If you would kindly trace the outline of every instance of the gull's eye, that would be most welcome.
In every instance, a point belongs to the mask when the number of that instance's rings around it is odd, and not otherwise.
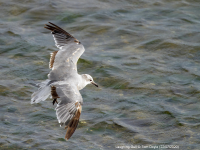
[[[92,81],[91,78],[90,81]]]

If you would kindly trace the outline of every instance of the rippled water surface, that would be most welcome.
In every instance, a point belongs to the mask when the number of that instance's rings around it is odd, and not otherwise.
[[[57,150],[64,149],[90,150],[97,149],[114,149],[118,146],[143,145],[179,145],[181,149],[199,149],[200,145],[200,21],[200,1],[196,0],[115,0],[80,0],[74,1],[56,0],[0,0],[0,100],[0,149],[6,150],[21,149],[53,149]],[[50,53],[57,50],[50,32],[42,27],[50,21],[62,27],[82,42],[86,50],[78,63],[79,74],[86,73],[91,74],[101,88],[94,88],[91,84],[81,91],[84,101],[80,122],[76,131],[68,142],[64,138],[66,130],[59,127],[54,108],[50,99],[41,103],[30,105],[30,96],[37,89],[34,85],[46,79],[49,71],[48,65]]]

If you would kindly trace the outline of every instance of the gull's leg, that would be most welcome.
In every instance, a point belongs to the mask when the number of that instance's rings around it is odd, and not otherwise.
[[[53,103],[54,106],[55,102],[58,104],[57,99],[54,99],[52,103]]]
[[[51,93],[53,100],[52,104],[53,102],[53,106],[55,103],[55,101],[58,105],[57,98],[60,98],[56,92],[56,88],[57,87],[53,86],[51,88]]]

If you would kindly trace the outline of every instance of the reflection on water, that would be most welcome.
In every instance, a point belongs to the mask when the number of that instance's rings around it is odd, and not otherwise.
[[[0,42],[1,46],[0,53],[0,95],[1,101],[0,114],[0,147],[5,150],[16,149],[113,149],[117,146],[130,145],[179,145],[181,149],[199,149],[200,145],[199,139],[200,113],[199,99],[200,95],[200,21],[200,2],[193,0],[173,0],[169,1],[163,0],[116,1],[104,0],[94,1],[90,0],[67,2],[62,0],[56,1],[45,0],[41,1],[30,0],[8,1],[2,0],[0,4]],[[79,73],[90,73],[101,87],[97,89],[90,86],[81,91],[84,101],[83,110],[78,128],[70,140],[66,142],[64,138],[65,130],[59,127],[56,117],[54,107],[50,100],[34,105],[30,105],[30,96],[36,89],[35,84],[47,78],[48,70],[49,53],[56,50],[52,36],[42,27],[49,21],[61,26],[83,43],[86,51],[79,61],[78,66]]]

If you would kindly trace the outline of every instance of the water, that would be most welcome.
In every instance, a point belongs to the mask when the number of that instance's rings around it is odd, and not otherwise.
[[[137,1],[123,0],[112,1],[108,0],[80,0],[68,2],[63,0],[44,0],[40,1],[32,0],[1,0],[0,5],[0,74],[1,78],[0,83],[0,119],[0,149],[7,150],[16,149],[35,149],[39,150],[48,149],[78,149],[82,150],[105,149],[114,149],[118,146],[141,146],[178,145],[182,149],[199,149],[200,145],[200,71],[200,2],[196,0],[141,0]],[[50,32],[42,27],[50,21],[64,28],[75,37],[84,45],[86,50],[78,63],[79,74],[88,73],[94,77],[95,82],[99,84],[101,88],[96,88],[90,85],[81,91],[84,101],[83,109],[79,126],[69,141],[66,142],[64,138],[66,130],[60,128],[56,118],[55,111],[51,100],[32,105],[30,103],[30,96],[37,88],[32,85],[46,79],[48,72],[49,53],[57,50]]]

